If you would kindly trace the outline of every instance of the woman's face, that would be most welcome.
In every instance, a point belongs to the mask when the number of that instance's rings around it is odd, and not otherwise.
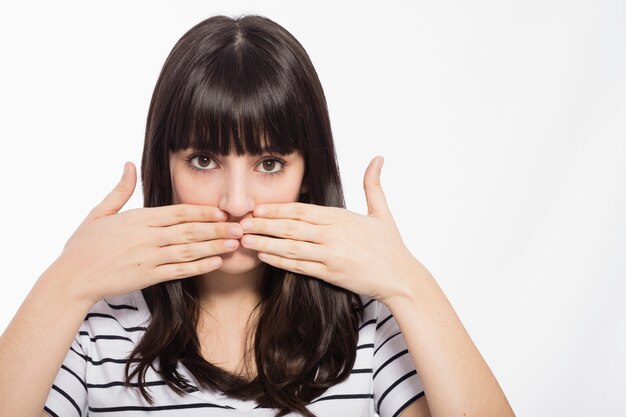
[[[170,153],[170,169],[173,197],[172,205],[182,203],[215,206],[227,213],[229,222],[237,222],[246,217],[252,217],[252,212],[257,204],[268,203],[291,202],[297,201],[300,193],[306,191],[302,186],[304,171],[304,159],[298,151],[289,155],[267,154],[256,156],[248,155],[238,156],[232,153],[224,157],[214,156],[189,148]],[[223,260],[220,270],[227,273],[237,274],[249,271],[261,264],[256,252],[240,246],[236,250],[219,255]]]

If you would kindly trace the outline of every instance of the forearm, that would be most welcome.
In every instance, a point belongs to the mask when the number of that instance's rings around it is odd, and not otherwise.
[[[89,302],[74,301],[63,287],[62,270],[54,268],[54,263],[40,277],[20,307],[13,319],[0,338],[0,417],[25,416],[41,417],[44,404],[56,376],[80,325],[91,306]]]
[[[404,294],[394,297],[386,302],[401,330],[424,387],[430,411],[433,417],[464,416],[490,417],[515,416],[497,381],[468,334],[447,298],[429,272],[419,265],[412,269],[413,273],[409,280],[412,284]]]

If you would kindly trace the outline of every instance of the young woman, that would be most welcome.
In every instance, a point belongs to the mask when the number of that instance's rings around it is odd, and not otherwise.
[[[178,41],[164,64],[150,104],[141,168],[145,207],[120,212],[136,187],[135,166],[127,162],[120,184],[88,215],[69,239],[58,259],[42,274],[0,340],[0,416],[241,416],[307,415],[322,416],[513,416],[505,396],[430,272],[406,249],[385,200],[380,183],[382,157],[375,157],[365,171],[364,186],[369,213],[362,215],[346,211],[324,93],[313,66],[301,44],[284,28],[266,18],[249,14],[236,19],[216,15],[196,25]]]

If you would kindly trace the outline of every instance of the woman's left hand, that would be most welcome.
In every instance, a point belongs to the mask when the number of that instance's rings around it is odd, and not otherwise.
[[[241,222],[244,232],[241,242],[243,246],[258,252],[259,260],[286,270],[318,278],[356,293],[366,295],[384,302],[396,295],[404,294],[414,286],[415,275],[420,272],[428,272],[406,247],[390,212],[380,182],[383,157],[375,157],[366,168],[363,182],[368,209],[367,216],[352,212],[343,208],[321,206],[296,202],[257,205],[253,213],[254,218],[245,218]]]

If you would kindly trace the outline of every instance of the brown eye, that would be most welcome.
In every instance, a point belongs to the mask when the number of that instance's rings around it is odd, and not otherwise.
[[[210,156],[206,155],[199,154],[195,154],[188,157],[187,162],[190,168],[196,171],[200,171],[207,172],[215,169],[215,162]]]
[[[273,158],[269,158],[264,160],[259,164],[261,172],[268,174],[276,174],[280,172],[283,168],[285,164],[283,161]]]
[[[263,168],[268,171],[273,171],[274,167],[275,169],[276,161],[271,160],[267,160],[263,162]]]
[[[205,168],[209,166],[211,161],[211,159],[205,156],[198,156],[198,163],[200,167]]]

